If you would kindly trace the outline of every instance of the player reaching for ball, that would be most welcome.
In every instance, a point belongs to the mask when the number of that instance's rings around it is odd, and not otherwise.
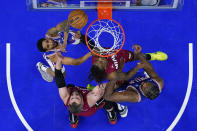
[[[54,27],[50,28],[46,33],[46,38],[43,38],[39,40],[37,44],[38,48],[41,52],[51,51],[52,50],[56,47],[63,52],[67,51],[65,49],[67,45],[68,44],[72,44],[76,45],[80,43],[86,44],[85,43],[85,36],[80,33],[80,31],[87,23],[88,19],[87,15],[84,11],[80,10],[75,10],[71,12],[68,17],[68,20],[65,20],[59,23]],[[45,45],[44,46],[42,42],[47,39],[52,39],[55,41],[57,41],[54,45],[50,47],[50,46]],[[56,43],[58,42],[59,44]]]
[[[72,44],[76,45],[80,43],[86,44],[85,43],[85,36],[80,33],[80,30],[84,27],[87,22],[87,16],[85,12],[81,10],[73,10],[69,15],[68,20],[65,20],[59,23],[54,27],[50,28],[47,32],[45,38],[41,38],[37,43],[37,47],[40,52],[44,52],[43,56],[51,68],[49,68],[40,62],[37,63],[37,67],[41,74],[44,80],[48,81],[49,82],[53,81],[54,71],[54,62],[56,62],[56,56],[54,52],[56,50],[63,52],[66,52],[66,48],[67,44]],[[88,54],[87,54],[80,58],[76,59],[65,57],[64,60],[63,64],[68,65],[79,65],[89,58],[91,56],[89,52]],[[80,18],[85,16],[85,19]],[[82,21],[84,22],[79,22]],[[95,43],[91,44],[92,45]]]

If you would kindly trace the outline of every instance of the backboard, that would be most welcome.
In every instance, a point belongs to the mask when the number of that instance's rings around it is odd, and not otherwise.
[[[97,9],[97,5],[99,2],[103,2],[107,3],[108,2],[112,2],[113,10],[115,9],[120,10],[155,10],[159,9],[168,10],[181,8],[183,5],[184,0],[27,0],[27,5],[29,9],[38,10],[52,10],[56,9],[56,10],[75,9],[89,9],[89,10],[93,9]]]

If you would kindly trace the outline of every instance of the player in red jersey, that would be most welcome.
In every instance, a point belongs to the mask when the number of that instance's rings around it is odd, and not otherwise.
[[[124,111],[128,109],[127,108],[119,109],[120,105],[115,104],[117,103],[107,101],[101,102],[103,100],[102,98],[104,94],[106,84],[107,83],[98,85],[91,91],[82,87],[80,87],[72,85],[66,85],[65,82],[64,77],[61,71],[62,63],[63,58],[59,52],[56,52],[57,60],[55,72],[55,78],[57,86],[58,86],[59,94],[62,100],[69,111],[70,113],[70,118],[71,126],[74,128],[76,128],[78,124],[78,116],[90,116],[94,114],[97,110],[103,107],[107,112],[107,116],[111,124],[115,124],[117,121],[117,120],[116,112],[117,108],[120,114],[124,112],[125,112],[127,116],[127,112]]]
[[[136,60],[138,60],[137,56],[132,52],[127,50],[122,50],[117,53],[117,54],[110,57],[105,58],[101,57],[95,56],[92,57],[92,66],[90,72],[89,79],[91,82],[94,78],[96,81],[96,82],[101,83],[104,79],[113,80],[127,80],[129,79],[139,70],[137,66],[133,68],[127,72],[126,73],[122,72],[123,67],[125,63],[130,62]],[[149,60],[158,60],[162,61],[167,59],[167,54],[159,51],[154,53],[149,53],[145,54],[146,59]],[[134,45],[133,48],[139,48],[139,50],[141,50],[141,46],[137,45]]]

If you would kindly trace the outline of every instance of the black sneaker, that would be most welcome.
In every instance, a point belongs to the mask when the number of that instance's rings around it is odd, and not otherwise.
[[[111,124],[113,125],[117,123],[117,115],[115,110],[111,110],[113,111],[107,111],[107,116],[110,123]]]
[[[78,125],[78,120],[79,122],[78,116],[75,115],[69,112],[69,118],[70,124],[72,128],[76,128]]]

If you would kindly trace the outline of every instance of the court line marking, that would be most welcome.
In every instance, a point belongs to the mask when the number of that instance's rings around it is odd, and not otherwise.
[[[7,83],[9,95],[13,106],[15,111],[17,114],[19,118],[28,131],[33,131],[33,130],[26,121],[20,111],[15,100],[14,95],[12,89],[11,81],[10,72],[10,43],[6,43],[6,71]]]
[[[173,130],[173,129],[176,125],[180,119],[184,112],[186,107],[189,100],[190,95],[192,86],[193,78],[193,44],[191,43],[189,43],[189,77],[187,90],[184,101],[180,110],[179,111],[179,112],[174,120],[171,125],[170,125],[166,131],[170,131]]]
[[[177,8],[178,6],[178,4],[180,0],[174,0],[173,4],[173,8]]]

